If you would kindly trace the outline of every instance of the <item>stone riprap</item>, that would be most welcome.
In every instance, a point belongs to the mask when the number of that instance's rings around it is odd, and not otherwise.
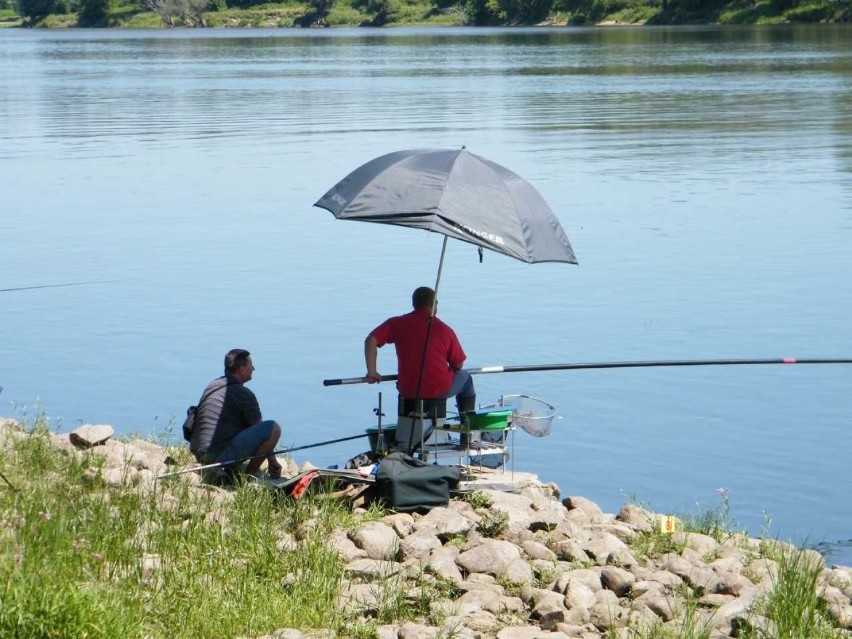
[[[740,636],[747,626],[772,634],[772,622],[761,615],[760,603],[779,581],[779,563],[774,559],[791,552],[820,571],[816,587],[839,637],[852,637],[852,567],[826,567],[822,555],[774,540],[760,540],[738,533],[711,536],[694,532],[660,533],[660,516],[629,503],[616,514],[605,514],[597,504],[578,495],[561,498],[556,485],[532,483],[515,494],[483,489],[466,501],[456,499],[423,515],[392,513],[377,521],[367,521],[355,531],[336,530],[327,541],[338,552],[345,567],[339,602],[352,616],[371,620],[390,592],[417,595],[424,583],[441,584],[430,592],[447,592],[431,601],[429,614],[422,619],[377,627],[379,639],[429,639],[441,637],[516,639],[591,639],[641,637],[662,623],[675,637],[686,624],[707,629],[710,639]],[[54,446],[103,455],[103,476],[111,483],[127,482],[153,487],[157,476],[171,470],[164,448],[139,439],[125,444],[114,440],[104,427],[83,426],[70,435],[51,435]],[[263,638],[292,639],[318,636],[317,631],[282,628]],[[309,531],[282,532],[281,550],[296,550]],[[23,435],[0,419],[0,448]],[[287,476],[300,471],[289,458],[281,458]],[[190,472],[179,479],[192,485],[200,484],[198,475]],[[145,569],[156,572],[156,558],[151,557]],[[228,490],[203,488],[222,491],[222,504],[228,502]],[[284,588],[292,576],[282,578]]]

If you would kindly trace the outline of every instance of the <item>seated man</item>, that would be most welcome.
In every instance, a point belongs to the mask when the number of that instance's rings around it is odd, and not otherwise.
[[[225,355],[225,375],[210,382],[205,389],[198,406],[189,449],[201,464],[210,464],[220,462],[236,462],[251,457],[246,471],[256,476],[265,458],[270,478],[280,478],[282,468],[273,453],[281,434],[281,427],[277,422],[270,420],[263,421],[257,399],[253,392],[243,385],[251,379],[254,368],[249,351],[234,348]],[[232,471],[237,464],[226,464],[225,468]]]
[[[412,294],[413,311],[407,314],[390,318],[374,329],[365,340],[366,379],[370,383],[380,382],[381,377],[377,371],[377,349],[388,343],[395,344],[398,363],[398,376],[397,387],[402,397],[410,399],[429,399],[455,397],[459,414],[476,408],[476,399],[473,381],[470,373],[462,369],[466,356],[454,331],[434,315],[433,311],[436,307],[435,292],[429,287],[419,287]]]

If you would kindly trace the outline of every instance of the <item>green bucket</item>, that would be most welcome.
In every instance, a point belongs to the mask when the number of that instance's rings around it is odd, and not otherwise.
[[[508,420],[514,411],[513,407],[508,407],[497,409],[482,409],[475,411],[469,411],[465,413],[465,420],[470,430],[502,430],[508,427]]]
[[[390,427],[383,427],[382,432],[386,449],[395,441],[396,426],[392,426]],[[371,451],[375,453],[377,452],[378,436],[378,429],[374,427],[366,429],[367,434]]]

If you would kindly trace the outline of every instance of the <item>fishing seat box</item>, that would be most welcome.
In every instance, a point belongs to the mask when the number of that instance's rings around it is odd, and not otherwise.
[[[450,439],[449,434],[441,429],[446,418],[447,398],[408,398],[398,395],[398,413],[394,444],[392,448],[396,450],[406,450],[419,448],[422,442],[423,446],[449,443]]]

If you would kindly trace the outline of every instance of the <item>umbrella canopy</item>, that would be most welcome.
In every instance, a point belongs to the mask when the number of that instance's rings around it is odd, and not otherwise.
[[[555,215],[539,193],[529,182],[502,166],[463,149],[418,149],[397,151],[376,158],[354,170],[316,202],[315,206],[326,209],[337,218],[405,226],[432,231],[499,252],[528,263],[543,262],[578,263],[567,236]]]

